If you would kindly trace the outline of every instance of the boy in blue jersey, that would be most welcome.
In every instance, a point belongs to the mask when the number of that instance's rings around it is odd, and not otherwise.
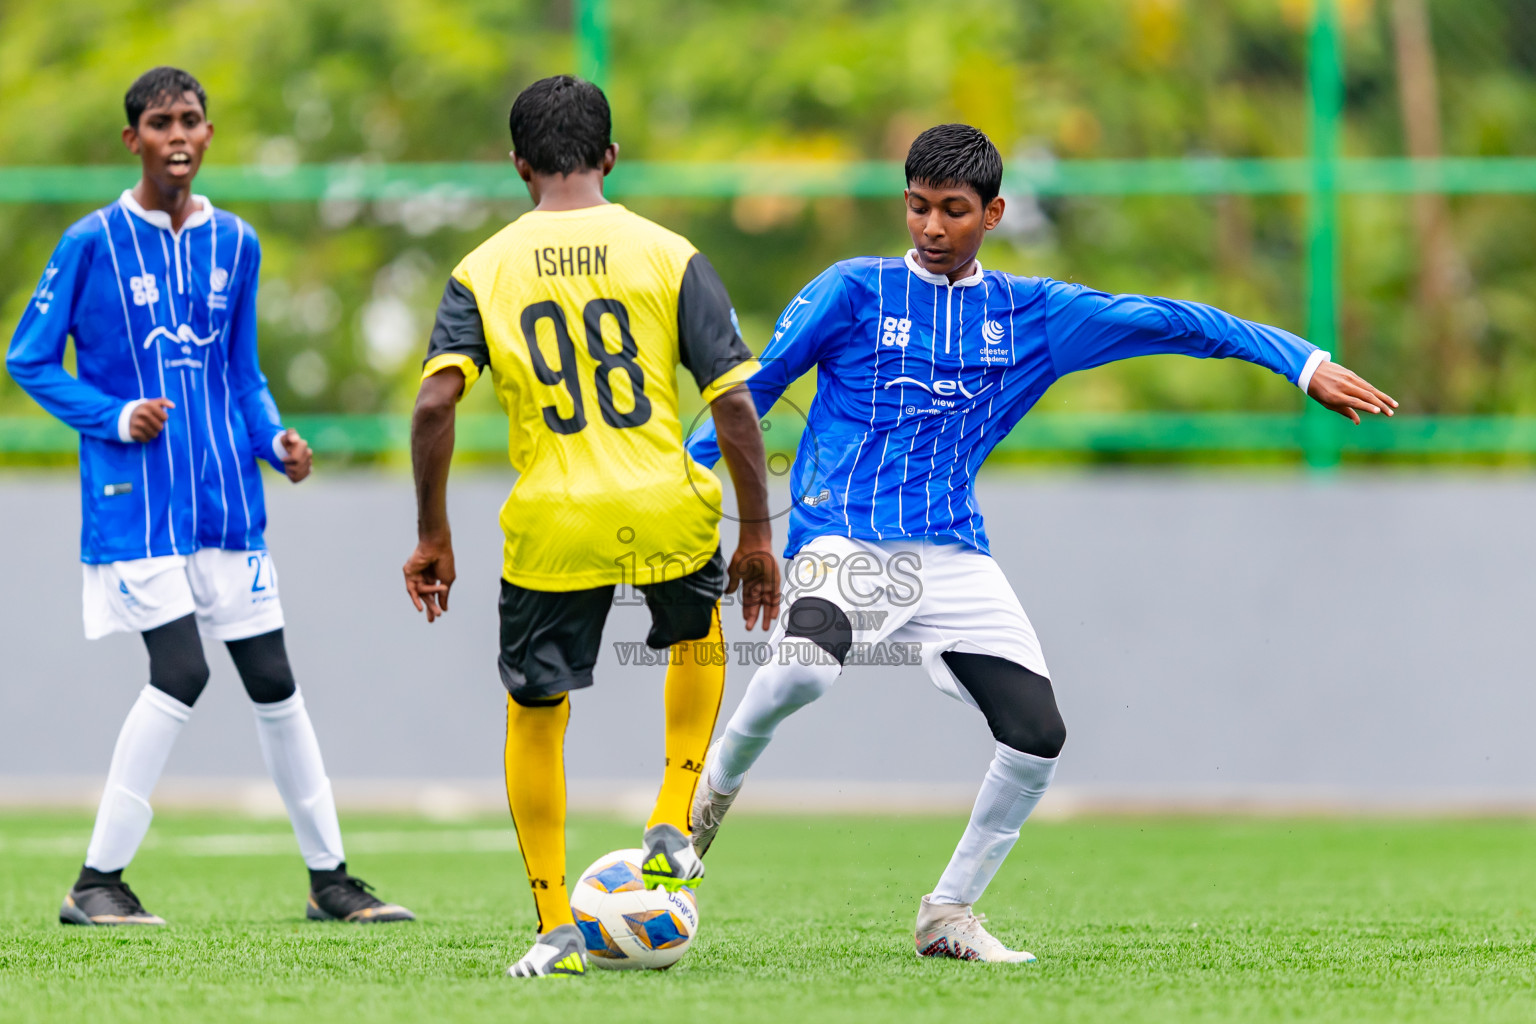
[[[1001,158],[986,135],[966,125],[940,125],[919,135],[906,158],[906,217],[914,248],[902,259],[864,258],[839,262],[811,282],[787,307],[750,383],[759,413],[768,411],[788,384],[815,365],[818,389],[794,466],[784,605],[773,658],[758,672],[706,762],[707,784],[698,788],[691,818],[693,840],[701,855],[708,849],[746,774],[785,717],[825,693],[849,661],[880,660],[874,644],[913,643],[937,688],[984,713],[996,748],[964,835],[933,891],[920,900],[915,939],[918,955],[1021,963],[1035,958],[990,936],[972,910],[1053,777],[1066,732],[1034,629],[989,551],[974,491],[975,475],[988,454],[1059,376],[1154,352],[1248,360],[1285,377],[1323,405],[1359,423],[1359,412],[1392,415],[1397,403],[1299,337],[1191,302],[1098,292],[1080,285],[983,270],[976,258],[985,233],[1002,220]],[[719,459],[711,427],[690,438],[690,454],[705,466]]]
[[[85,633],[90,640],[115,632],[141,632],[149,654],[150,676],[119,734],[83,869],[60,909],[61,922],[86,925],[161,925],[121,878],[151,823],[150,797],[177,736],[209,677],[201,637],[225,642],[254,706],[262,752],[292,821],[311,878],[307,917],[359,921],[407,920],[411,912],[379,900],[347,872],[334,802],[310,719],[286,658],[277,577],[264,543],[265,516],[259,459],[298,483],[312,470],[310,446],[293,430],[284,428],[257,361],[255,303],[261,250],[251,226],[190,191],[212,133],[204,89],[185,71],[161,66],[142,75],[126,93],[124,143],[142,162],[140,183],[65,232],[12,339],[6,362],[9,373],[40,405],[80,432]],[[67,335],[75,339],[77,377],[61,366]]]

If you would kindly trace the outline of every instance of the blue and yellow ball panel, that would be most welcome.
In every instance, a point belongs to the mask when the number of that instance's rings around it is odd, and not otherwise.
[[[604,892],[619,892],[644,889],[643,880],[638,872],[625,861],[617,861],[601,871],[583,878],[586,883]]]
[[[609,959],[627,959],[627,955],[614,943],[611,937],[599,920],[578,910],[575,914],[577,925],[584,937],[589,955]]]
[[[675,947],[688,942],[688,936],[681,922],[670,911],[657,910],[624,915],[625,921],[637,939],[648,949],[657,950]]]

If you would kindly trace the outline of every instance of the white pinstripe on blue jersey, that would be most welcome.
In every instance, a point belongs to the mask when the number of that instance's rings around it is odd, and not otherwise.
[[[128,194],[74,225],[59,243],[35,298],[24,313],[6,355],[9,372],[38,402],[81,433],[82,560],[95,563],[191,552],[203,547],[262,548],[265,516],[257,459],[282,467],[273,445],[282,425],[257,359],[255,305],[260,250],[244,222],[207,204],[174,233],[166,215],[142,210]],[[154,442],[126,444],[118,435],[120,418],[131,401],[164,396],[176,402],[163,431]],[[68,337],[75,338],[78,376],[68,375],[60,364]],[[219,233],[235,233],[235,245],[220,256]],[[229,494],[231,472],[238,483],[242,502],[236,510]]]
[[[1282,330],[1245,321],[1197,303],[1130,295],[1108,295],[1082,286],[977,269],[958,283],[923,272],[910,253],[905,259],[862,258],[838,263],[811,282],[786,308],[749,384],[760,412],[766,413],[790,382],[817,366],[817,393],[790,477],[795,497],[785,555],[791,556],[815,536],[841,535],[873,540],[920,538],[990,550],[974,489],[975,475],[990,452],[1059,376],[1119,359],[1163,353],[1247,359],[1295,381],[1316,347]],[[886,308],[886,295],[895,293],[899,274],[907,341],[890,360],[882,329],[896,311]],[[688,440],[691,457],[709,466],[720,458],[712,424],[706,424]]]

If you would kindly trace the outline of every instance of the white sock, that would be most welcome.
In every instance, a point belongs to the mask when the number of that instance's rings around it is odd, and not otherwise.
[[[100,872],[122,870],[129,864],[146,834],[153,815],[149,801],[177,737],[193,709],[152,686],[145,685],[125,720],[115,747],[84,865]]]
[[[300,692],[278,702],[254,705],[261,748],[270,774],[286,806],[306,865],[312,870],[333,870],[345,860],[336,808],[329,780],[326,775],[317,739]]]
[[[979,899],[1019,837],[1021,827],[1052,781],[1058,760],[1038,757],[998,744],[994,758],[984,779],[967,826],[957,847],[931,896],[930,903],[973,904]]]
[[[719,793],[730,793],[739,788],[744,776],[767,746],[779,724],[790,714],[820,697],[830,688],[843,668],[828,656],[823,661],[821,648],[798,638],[786,638],[775,651],[774,660],[758,669],[751,680],[748,690],[726,726],[719,749],[708,769],[708,784]],[[779,652],[787,648],[802,648],[792,651],[786,662]]]

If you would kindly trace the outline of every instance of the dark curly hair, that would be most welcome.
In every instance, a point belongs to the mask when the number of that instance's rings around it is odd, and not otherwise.
[[[999,194],[1003,170],[1002,160],[996,147],[984,133],[969,125],[952,123],[939,125],[925,130],[912,143],[905,162],[905,173],[908,184],[917,183],[938,187],[947,186],[966,186],[976,191],[985,205]]]
[[[190,92],[196,96],[206,118],[208,106],[207,96],[202,86],[192,75],[181,69],[169,66],[159,66],[145,72],[134,82],[125,95],[124,101],[128,124],[137,130],[143,112],[163,100],[175,100]]]

